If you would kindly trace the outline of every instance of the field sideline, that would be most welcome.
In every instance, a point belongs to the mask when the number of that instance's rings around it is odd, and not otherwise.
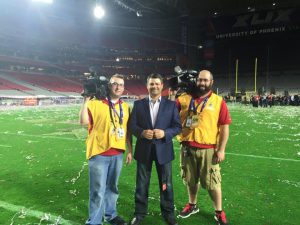
[[[0,109],[0,161],[0,225],[66,224],[75,225],[84,223],[87,217],[88,187],[87,163],[85,159],[85,145],[86,129],[81,127],[78,123],[79,105],[71,106],[61,106],[18,108],[8,110]],[[254,108],[250,106],[231,104],[229,108],[232,116],[233,122],[230,128],[230,137],[227,147],[226,161],[222,163],[223,189],[224,200],[223,205],[231,225],[294,225],[299,224],[300,209],[299,207],[300,185],[300,107],[292,107]],[[120,195],[118,206],[119,214],[127,220],[131,219],[134,208],[135,163],[124,167],[121,175],[119,187]],[[200,212],[186,219],[178,219],[179,225],[214,225],[213,209],[206,191],[202,191],[198,197]],[[153,169],[149,201],[149,215],[142,223],[160,225],[165,224],[160,214],[159,203],[158,183],[157,178]],[[187,193],[179,175],[179,144],[174,139],[176,159],[173,164],[173,176],[176,210],[177,214],[187,202]]]

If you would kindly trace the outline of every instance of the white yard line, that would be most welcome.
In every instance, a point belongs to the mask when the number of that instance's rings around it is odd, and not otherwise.
[[[0,143],[0,147],[11,148],[13,146],[5,145],[1,145]]]
[[[0,200],[0,208],[3,208],[9,211],[15,212],[17,212],[15,213],[24,211],[26,216],[38,218],[39,220],[44,217],[44,215],[49,213],[47,213],[35,210],[29,209],[23,206],[15,205],[5,202]],[[58,224],[73,225],[79,225],[79,223],[72,221],[64,219],[60,216],[54,215],[55,214],[50,214],[52,216],[48,219],[52,222],[54,222],[59,218],[60,223]]]
[[[83,141],[86,139],[69,138],[65,137],[53,136],[47,136],[47,134],[41,135],[36,135],[20,133],[14,133],[16,134],[5,132],[0,132],[0,134],[14,135],[25,136],[41,138],[46,139],[44,138],[57,139],[68,140],[77,141]],[[226,152],[227,155],[233,155],[245,157],[258,158],[275,160],[288,161],[296,162],[300,162],[300,160],[290,159],[273,157],[269,157],[256,155],[251,155],[241,154]],[[173,149],[181,149],[177,147],[176,147]],[[2,146],[4,147],[12,147],[10,146]],[[135,146],[135,144],[132,145]],[[1,148],[2,145],[0,145]],[[240,130],[239,132],[241,132]],[[291,135],[290,133],[289,135]]]
[[[266,134],[281,135],[297,136],[300,136],[300,133],[290,134],[292,133],[285,133],[279,132],[281,133],[271,132],[256,131],[252,130],[246,131],[236,130],[238,131],[231,131],[231,134],[238,133],[249,133],[254,132],[255,134],[257,133]]]
[[[300,160],[292,159],[285,158],[271,157],[264,156],[254,155],[241,154],[226,152],[226,155],[232,155],[246,157],[254,158],[269,159],[274,160],[287,161],[296,162],[300,162]],[[180,150],[180,148],[178,147],[176,147],[173,149]]]
[[[68,137],[52,136],[48,136],[50,135],[49,133],[47,137],[47,134],[39,135],[28,134],[20,133],[14,133],[4,132],[0,132],[0,134],[10,135],[17,136],[17,135],[20,136],[24,136],[33,137],[46,139],[50,138],[51,139],[55,139],[70,140],[75,141],[73,140],[78,140],[82,141],[86,139],[69,138]]]
[[[276,160],[285,161],[300,162],[300,160],[291,159],[285,158],[269,157],[264,156],[254,155],[239,154],[227,152],[226,154],[228,155],[232,155],[245,157],[258,158],[267,159]]]

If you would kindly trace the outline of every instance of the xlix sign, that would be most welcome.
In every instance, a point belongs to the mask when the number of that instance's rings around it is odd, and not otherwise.
[[[252,26],[267,25],[281,23],[287,24],[292,22],[290,17],[291,15],[294,11],[293,9],[289,9],[287,10],[270,11],[266,13],[258,13],[242,15],[236,17],[236,21],[232,27],[235,28]]]

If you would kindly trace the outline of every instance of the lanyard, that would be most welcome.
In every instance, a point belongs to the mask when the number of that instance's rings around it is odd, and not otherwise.
[[[108,99],[109,103],[109,108],[111,121],[116,129],[116,126],[114,122],[111,110],[112,109],[114,113],[114,117],[119,117],[119,123],[121,127],[123,123],[123,110],[122,105],[119,99],[119,107],[120,111],[119,115],[115,107],[115,106],[111,101],[109,97]]]
[[[206,98],[195,107],[194,103],[195,101],[193,98],[191,99],[189,107],[189,112],[190,112],[192,111],[195,115],[197,112],[198,107],[201,105],[202,102],[202,106],[200,112],[201,113],[204,109],[207,103],[209,96],[206,96],[208,97],[204,97]]]

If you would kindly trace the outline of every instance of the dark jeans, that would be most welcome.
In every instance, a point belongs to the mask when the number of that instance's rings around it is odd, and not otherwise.
[[[151,158],[146,164],[137,162],[136,187],[135,196],[135,211],[134,215],[138,217],[143,218],[147,215],[149,187],[151,175],[152,165],[153,161],[155,162],[157,174],[158,174],[160,193],[160,205],[162,216],[167,217],[174,217],[174,202],[173,195],[172,172],[172,166],[171,162],[161,165],[157,161],[154,146],[151,151]]]

